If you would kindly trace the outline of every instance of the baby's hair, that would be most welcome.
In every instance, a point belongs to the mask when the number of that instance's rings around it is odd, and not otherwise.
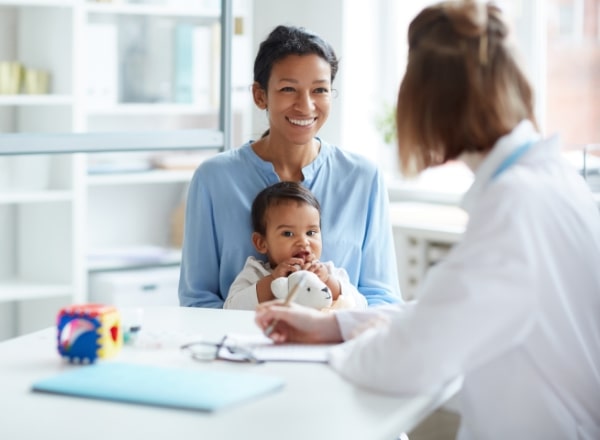
[[[297,182],[283,181],[267,187],[258,193],[253,202],[251,210],[251,215],[253,231],[262,235],[266,235],[266,225],[265,218],[267,210],[272,206],[276,205],[283,201],[295,201],[299,204],[306,204],[315,208],[320,213],[320,205],[317,199],[312,192]]]

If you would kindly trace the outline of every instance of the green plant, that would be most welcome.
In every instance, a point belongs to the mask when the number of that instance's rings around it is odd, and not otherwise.
[[[384,104],[382,111],[378,116],[376,120],[376,128],[381,131],[384,142],[388,145],[390,145],[395,141],[396,137],[396,107],[392,105],[388,104]]]

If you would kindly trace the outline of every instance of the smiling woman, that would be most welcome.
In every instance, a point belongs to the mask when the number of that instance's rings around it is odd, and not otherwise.
[[[315,136],[327,119],[331,105],[331,68],[327,61],[317,55],[289,55],[283,62],[274,63],[270,78],[266,87],[255,81],[253,87],[254,101],[259,109],[267,110],[270,128],[261,139],[252,144],[255,153],[264,160],[272,162],[281,180],[298,181],[302,180],[302,169],[294,164],[306,164],[312,162],[318,154],[320,146],[319,140]],[[306,148],[297,148],[285,152],[277,146],[282,144],[290,144]]]
[[[204,162],[195,172],[188,195],[179,292],[180,305],[222,308],[228,296],[232,283],[249,256],[266,262],[266,256],[253,247],[250,208],[256,195],[267,186],[283,181],[297,182],[314,193],[322,206],[320,227],[323,232],[322,261],[333,261],[348,272],[348,284],[355,287],[369,305],[400,302],[400,296],[389,211],[388,195],[383,176],[375,165],[362,156],[348,152],[323,140],[318,134],[330,115],[332,86],[338,70],[338,59],[332,47],[319,36],[302,28],[290,26],[277,26],[260,45],[254,64],[253,100],[258,108],[267,112],[269,128],[260,139],[250,141],[239,148],[224,152]],[[256,303],[259,297],[253,292]]]

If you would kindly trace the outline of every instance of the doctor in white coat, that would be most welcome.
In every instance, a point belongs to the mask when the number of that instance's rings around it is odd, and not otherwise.
[[[271,336],[275,341],[345,342],[331,351],[330,366],[359,386],[380,392],[397,394],[429,392],[456,376],[465,376],[459,396],[461,419],[459,439],[600,439],[600,210],[581,176],[561,158],[559,138],[541,139],[533,115],[532,90],[507,44],[507,28],[497,7],[468,1],[453,1],[424,8],[409,26],[409,63],[400,88],[397,115],[399,149],[403,171],[418,171],[455,158],[464,161],[473,171],[476,179],[462,201],[470,219],[463,237],[446,258],[429,271],[415,303],[358,311],[346,311],[324,314],[298,307],[282,307],[278,302],[260,305],[255,320],[263,329],[277,321]]]

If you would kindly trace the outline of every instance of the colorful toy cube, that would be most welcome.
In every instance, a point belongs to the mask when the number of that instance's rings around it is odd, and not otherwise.
[[[58,350],[60,354],[71,362],[86,363],[93,363],[98,358],[108,358],[116,355],[122,346],[122,336],[119,311],[114,307],[98,304],[70,305],[61,309],[57,317],[57,333]]]

